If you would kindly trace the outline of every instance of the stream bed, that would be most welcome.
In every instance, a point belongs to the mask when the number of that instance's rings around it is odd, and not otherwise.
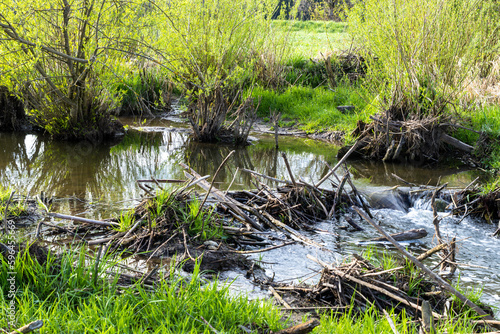
[[[252,175],[236,170],[245,168],[277,178],[289,178],[281,153],[286,153],[293,174],[307,181],[318,181],[336,162],[337,148],[329,144],[304,138],[280,137],[280,149],[276,152],[274,137],[255,133],[253,145],[237,148],[227,145],[199,144],[190,140],[188,131],[182,124],[166,119],[151,120],[137,128],[136,119],[121,119],[131,128],[123,140],[112,143],[92,142],[70,143],[54,142],[35,134],[0,133],[0,185],[14,189],[18,194],[54,196],[51,211],[97,219],[108,218],[121,210],[135,206],[141,197],[141,192],[135,181],[141,179],[185,179],[180,162],[186,163],[201,175],[212,175],[232,149],[236,151],[219,173],[214,185],[224,191],[232,181],[231,190],[254,188]],[[393,174],[413,183],[434,185],[447,182],[449,188],[463,188],[477,177],[487,179],[483,173],[452,162],[436,167],[417,167],[409,165],[350,160],[348,164],[357,188],[368,198],[384,197],[384,206],[372,201],[378,208],[372,211],[386,231],[393,233],[416,228],[426,228],[429,236],[406,245],[414,252],[422,252],[435,244],[430,201],[415,197],[403,204],[394,190],[400,183]],[[352,218],[366,230],[357,233],[342,228],[346,225],[342,220],[317,223],[317,233],[309,233],[308,237],[323,245],[329,252],[296,244],[252,256],[256,260],[262,261],[269,277],[274,276],[276,281],[315,282],[320,276],[314,274],[319,268],[305,256],[309,254],[327,262],[338,262],[353,252],[361,253],[369,247],[357,242],[378,236],[375,230],[352,214]],[[460,222],[460,217],[444,217],[440,225],[445,241],[455,237],[459,239],[457,261],[467,266],[460,266],[456,276],[464,287],[484,288],[483,301],[500,309],[500,264],[498,259],[500,248],[499,240],[491,236],[497,227],[468,218]],[[253,285],[238,272],[228,272],[221,278],[234,280],[233,285],[237,290],[249,292],[250,297],[268,296],[268,292]],[[394,247],[384,244],[373,245],[378,251],[391,251]]]

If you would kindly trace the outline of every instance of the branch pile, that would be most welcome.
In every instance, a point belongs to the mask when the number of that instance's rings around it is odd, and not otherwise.
[[[352,134],[360,137],[360,143],[357,153],[367,159],[373,159],[387,161],[438,162],[440,154],[448,145],[459,151],[467,153],[472,153],[473,147],[454,138],[446,133],[451,124],[445,123],[441,116],[425,116],[413,115],[409,116],[400,108],[392,107],[383,115],[371,116],[372,123],[366,124],[359,120],[357,128]]]

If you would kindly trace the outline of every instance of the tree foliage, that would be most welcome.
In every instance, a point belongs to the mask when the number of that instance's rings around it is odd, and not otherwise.
[[[69,138],[81,138],[96,132],[106,133],[111,124],[107,110],[117,101],[109,81],[121,54],[115,51],[126,30],[127,21],[134,15],[125,1],[91,0],[26,1],[6,0],[1,3],[0,18],[0,84],[5,86],[22,97],[27,108],[38,124],[51,134],[56,135],[63,133]]]
[[[489,59],[498,54],[498,32],[499,26],[498,7],[495,1],[464,0],[466,1],[444,0],[407,1],[403,0],[365,0],[356,2],[355,6],[348,12],[349,30],[367,61],[369,68],[368,79],[372,81],[374,90],[381,93],[393,105],[404,103],[413,105],[415,113],[441,111],[447,102],[454,102],[473,77],[480,73]]]

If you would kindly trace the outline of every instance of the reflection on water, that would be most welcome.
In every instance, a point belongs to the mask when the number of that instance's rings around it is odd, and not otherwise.
[[[140,190],[135,184],[135,180],[153,177],[163,179],[185,179],[180,162],[188,164],[201,175],[213,175],[226,156],[234,149],[235,152],[218,174],[215,185],[224,190],[234,177],[232,189],[253,188],[255,180],[250,174],[241,171],[235,176],[236,168],[246,168],[277,178],[290,178],[280,152],[286,152],[294,177],[316,182],[335,164],[337,148],[325,143],[299,138],[286,137],[280,139],[280,151],[275,150],[273,137],[262,136],[250,146],[236,148],[230,145],[199,144],[190,140],[186,131],[171,128],[172,124],[164,121],[161,127],[143,127],[143,131],[131,130],[119,144],[89,142],[71,143],[54,142],[33,134],[0,133],[0,184],[14,188],[19,193],[35,195],[41,192],[66,200],[58,202],[58,210],[73,214],[88,210],[88,215],[101,216],[112,208],[123,208],[134,204],[122,201],[140,197]],[[394,185],[399,182],[391,176],[392,172],[413,183],[435,183],[439,177],[455,186],[464,186],[475,177],[474,173],[455,168],[425,169],[401,165],[385,164],[362,161],[355,161],[348,164],[358,182],[369,182],[375,185]]]

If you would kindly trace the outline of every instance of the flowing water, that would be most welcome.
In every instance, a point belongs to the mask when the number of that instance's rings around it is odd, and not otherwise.
[[[235,171],[239,168],[246,168],[277,178],[290,179],[280,152],[285,152],[294,175],[308,181],[318,181],[336,162],[337,148],[329,144],[302,138],[281,137],[279,153],[274,149],[274,137],[259,134],[251,146],[236,149],[230,145],[199,144],[191,141],[185,128],[181,124],[165,119],[158,119],[142,125],[142,129],[135,129],[137,122],[133,119],[122,119],[132,127],[123,140],[115,143],[90,142],[72,143],[53,142],[35,134],[0,133],[0,184],[14,189],[21,194],[37,195],[43,191],[47,196],[54,196],[52,211],[100,219],[108,218],[120,210],[134,206],[142,194],[135,182],[139,179],[185,179],[180,162],[188,164],[201,175],[213,175],[230,150],[235,152],[218,174],[215,186],[225,190],[233,180],[231,190],[254,188],[253,179],[248,173]],[[425,228],[429,233],[428,237],[407,245],[412,251],[421,252],[434,244],[432,238],[434,231],[429,203],[419,198],[403,199],[393,187],[401,183],[392,174],[417,184],[435,184],[439,181],[449,183],[449,187],[463,188],[478,176],[484,177],[480,172],[451,164],[431,169],[401,164],[387,164],[363,161],[348,162],[357,186],[377,208],[374,212],[377,218],[388,232],[398,232],[415,228]],[[341,220],[318,223],[319,232],[308,236],[323,244],[331,253],[295,244],[253,257],[263,262],[270,277],[275,274],[275,280],[287,280],[304,281],[318,269],[305,255],[310,254],[327,262],[335,262],[354,252],[363,252],[368,246],[357,242],[378,236],[368,224],[353,216],[366,231],[352,233],[340,228],[346,223]],[[461,220],[455,217],[445,217],[441,223],[441,230],[446,239],[467,239],[460,242],[457,261],[465,265],[458,272],[461,284],[471,287],[484,287],[484,300],[500,308],[500,266],[498,262],[499,240],[490,236],[497,227],[469,219]],[[235,279],[234,286],[258,295],[264,294],[236,273],[227,273],[224,278]],[[392,249],[389,245],[375,245],[378,250]]]

